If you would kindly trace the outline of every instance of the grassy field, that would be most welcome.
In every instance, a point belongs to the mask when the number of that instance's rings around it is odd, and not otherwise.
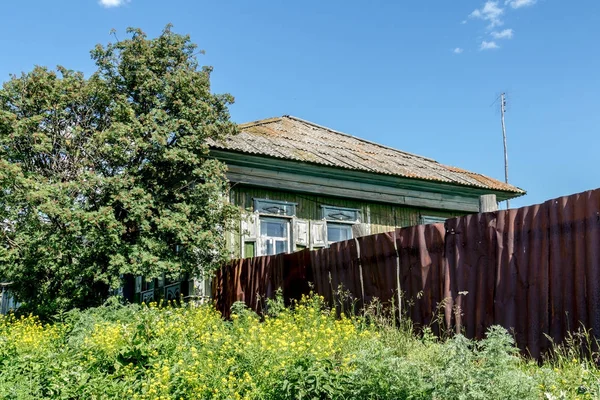
[[[53,324],[42,324],[34,317],[3,317],[0,321],[0,399],[99,399],[103,398],[138,399],[543,399],[600,398],[600,372],[594,365],[592,357],[582,358],[576,350],[579,346],[557,347],[553,357],[540,366],[519,356],[512,339],[502,328],[491,328],[485,340],[476,343],[459,336],[441,341],[428,334],[416,337],[408,327],[392,327],[385,318],[336,318],[324,307],[321,298],[315,296],[304,299],[292,309],[283,308],[279,302],[271,303],[270,314],[263,321],[243,307],[237,307],[231,321],[225,321],[209,306],[123,306],[114,301],[103,307],[62,315]]]

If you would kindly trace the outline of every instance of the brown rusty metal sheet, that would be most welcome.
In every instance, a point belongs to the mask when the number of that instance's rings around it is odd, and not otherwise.
[[[546,202],[549,210],[549,239],[550,243],[549,264],[549,274],[550,286],[549,291],[550,335],[558,341],[563,340],[567,334],[581,324],[586,327],[591,328],[596,336],[600,336],[599,315],[600,286],[599,277],[600,261],[599,257],[600,205],[600,190],[560,198]]]
[[[329,304],[336,304],[335,300],[344,296],[336,296],[336,292],[342,291],[349,291],[352,295],[353,299],[361,299],[361,293],[357,246],[356,241],[352,240],[334,243],[330,247],[311,252],[311,261],[316,293],[322,295]],[[351,305],[351,300],[347,298],[343,305],[347,310]]]
[[[562,342],[568,334],[582,328],[589,329],[595,337],[600,338],[600,189],[517,209],[472,215],[449,219],[443,224],[420,225],[336,243],[325,249],[231,261],[219,270],[214,281],[214,295],[217,308],[227,317],[234,301],[243,301],[259,313],[264,307],[264,299],[273,297],[278,288],[282,288],[287,302],[310,292],[309,284],[332,305],[339,287],[349,291],[359,307],[364,307],[377,297],[387,307],[401,293],[402,309],[418,327],[431,326],[437,333],[441,329],[450,329],[472,338],[482,338],[489,327],[496,324],[503,326],[513,334],[520,349],[538,358],[551,344],[546,335],[556,342]]]
[[[392,299],[397,298],[397,253],[395,246],[395,232],[389,232],[380,234],[361,237],[356,239],[360,253],[360,267],[362,271],[362,288],[361,299],[363,304],[369,304],[376,298],[384,305],[389,305]]]
[[[396,241],[399,255],[400,273],[400,291],[403,299],[402,305],[407,314],[419,328],[430,326],[437,330],[439,326],[432,326],[438,309],[444,299],[444,240],[445,230],[443,224],[432,224],[428,225],[420,225],[396,230]]]

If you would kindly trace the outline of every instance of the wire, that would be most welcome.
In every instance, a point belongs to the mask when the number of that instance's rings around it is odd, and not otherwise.
[[[498,100],[502,95],[502,94],[503,93],[499,94],[495,100],[488,106],[491,107],[495,104],[496,104]]]

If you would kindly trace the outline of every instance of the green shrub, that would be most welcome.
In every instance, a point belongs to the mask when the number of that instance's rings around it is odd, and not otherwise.
[[[458,335],[443,342],[428,334],[417,337],[408,329],[395,327],[390,323],[369,321],[356,317],[339,319],[323,305],[322,297],[310,296],[289,309],[270,302],[267,315],[261,318],[241,304],[236,305],[231,321],[225,321],[211,306],[122,305],[114,300],[99,308],[63,314],[56,323],[44,325],[35,317],[16,318],[11,316],[0,318],[0,399],[33,399],[44,398],[67,399],[262,399],[520,399],[599,398],[599,374],[591,356],[586,357],[568,347],[557,347],[555,355],[541,366],[520,357],[512,339],[502,328],[492,327],[483,341],[475,342]]]

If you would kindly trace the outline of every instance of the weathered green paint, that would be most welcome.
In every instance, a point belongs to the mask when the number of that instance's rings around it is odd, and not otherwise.
[[[248,241],[244,243],[244,256],[246,257],[250,257],[254,255],[255,253],[255,245],[256,243],[252,241]]]
[[[449,218],[480,211],[479,197],[483,195],[495,194],[498,201],[523,195],[524,191],[505,191],[492,189],[483,185],[473,186],[391,175],[328,166],[226,150],[211,149],[211,155],[228,165],[227,176],[232,185],[230,197],[231,203],[253,213],[253,199],[266,199],[297,203],[296,217],[303,220],[319,221],[323,219],[321,206],[332,206],[357,209],[361,211],[362,218],[361,222],[368,225],[368,230],[358,227],[363,232],[374,234],[392,231],[398,227],[414,226],[420,223],[422,216]],[[236,241],[232,239],[234,256],[242,253],[246,256],[256,251],[255,243],[242,243],[239,233]],[[310,248],[316,248],[313,242]]]
[[[310,220],[322,220],[321,206],[324,205],[359,209],[362,214],[363,222],[369,224],[372,234],[391,231],[397,227],[411,226],[418,224],[421,215],[427,215],[451,218],[455,216],[464,215],[464,213],[443,210],[427,209],[399,206],[382,203],[369,202],[356,200],[322,196],[266,189],[248,186],[234,185],[231,190],[231,202],[248,211],[253,212],[253,199],[267,199],[297,203],[296,214],[298,218]]]

